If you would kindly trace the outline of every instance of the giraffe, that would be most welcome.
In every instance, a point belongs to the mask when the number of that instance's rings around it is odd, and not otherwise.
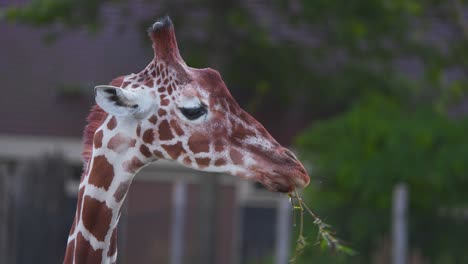
[[[280,145],[259,122],[239,107],[231,95],[218,72],[209,68],[201,69],[192,68],[186,65],[179,53],[172,21],[167,16],[154,23],[147,31],[153,43],[154,59],[141,72],[116,78],[107,85],[95,86],[95,105],[88,116],[84,134],[84,148],[83,153],[84,167],[79,186],[77,208],[68,239],[64,263],[115,263],[117,258],[117,225],[119,221],[121,207],[134,176],[145,166],[159,159],[173,160],[185,166],[198,170],[225,173],[260,182],[270,191],[289,192],[308,185],[309,177],[305,169],[292,152]]]

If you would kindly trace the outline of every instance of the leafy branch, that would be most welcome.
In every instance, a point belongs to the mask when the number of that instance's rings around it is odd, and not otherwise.
[[[306,212],[311,215],[314,220],[314,224],[317,226],[318,230],[317,244],[318,244],[323,248],[329,248],[332,252],[337,253],[342,253],[353,256],[357,254],[357,252],[351,248],[344,245],[342,243],[339,239],[334,236],[334,232],[330,229],[330,225],[327,224],[320,219],[307,205],[297,192],[297,191],[289,194],[291,204],[293,209],[294,225],[296,222],[296,212],[298,211],[300,216],[299,221],[299,233],[298,237],[296,241],[296,246],[295,251],[293,256],[289,262],[291,263],[295,263],[298,257],[302,254],[304,250],[307,245],[306,239],[303,233],[304,213]]]

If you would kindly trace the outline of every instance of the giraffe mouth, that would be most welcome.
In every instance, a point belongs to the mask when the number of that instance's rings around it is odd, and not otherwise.
[[[269,190],[275,192],[289,193],[293,191],[297,188],[305,188],[309,183],[309,177],[305,171],[301,170],[292,169],[287,171],[273,170],[271,172],[257,171],[258,175],[256,178],[256,180]]]
[[[293,191],[298,188],[301,189],[306,187],[310,181],[310,177],[302,164],[291,151],[283,147],[281,147],[269,151],[257,152],[255,158],[258,162],[248,169],[253,173],[255,181],[259,182],[270,191],[288,193]]]

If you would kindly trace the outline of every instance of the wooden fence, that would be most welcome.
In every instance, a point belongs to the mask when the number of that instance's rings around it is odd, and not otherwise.
[[[36,159],[17,161],[9,166],[0,165],[0,263],[60,263],[64,253],[64,244],[66,231],[69,227],[63,223],[65,203],[64,183],[67,177],[71,177],[70,166],[57,154]]]

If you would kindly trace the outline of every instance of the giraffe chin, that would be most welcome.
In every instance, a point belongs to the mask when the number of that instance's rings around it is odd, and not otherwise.
[[[282,181],[281,183],[273,181],[270,177],[266,176],[261,176],[257,181],[263,185],[264,187],[270,191],[274,192],[287,193],[293,192],[296,188],[296,186],[291,182]]]
[[[286,174],[283,174],[278,171],[274,171],[271,173],[261,173],[256,177],[256,181],[262,184],[267,190],[274,192],[288,193],[292,192],[298,188],[305,188],[309,184],[310,180],[308,175],[301,170],[296,170],[292,169],[291,171]]]

